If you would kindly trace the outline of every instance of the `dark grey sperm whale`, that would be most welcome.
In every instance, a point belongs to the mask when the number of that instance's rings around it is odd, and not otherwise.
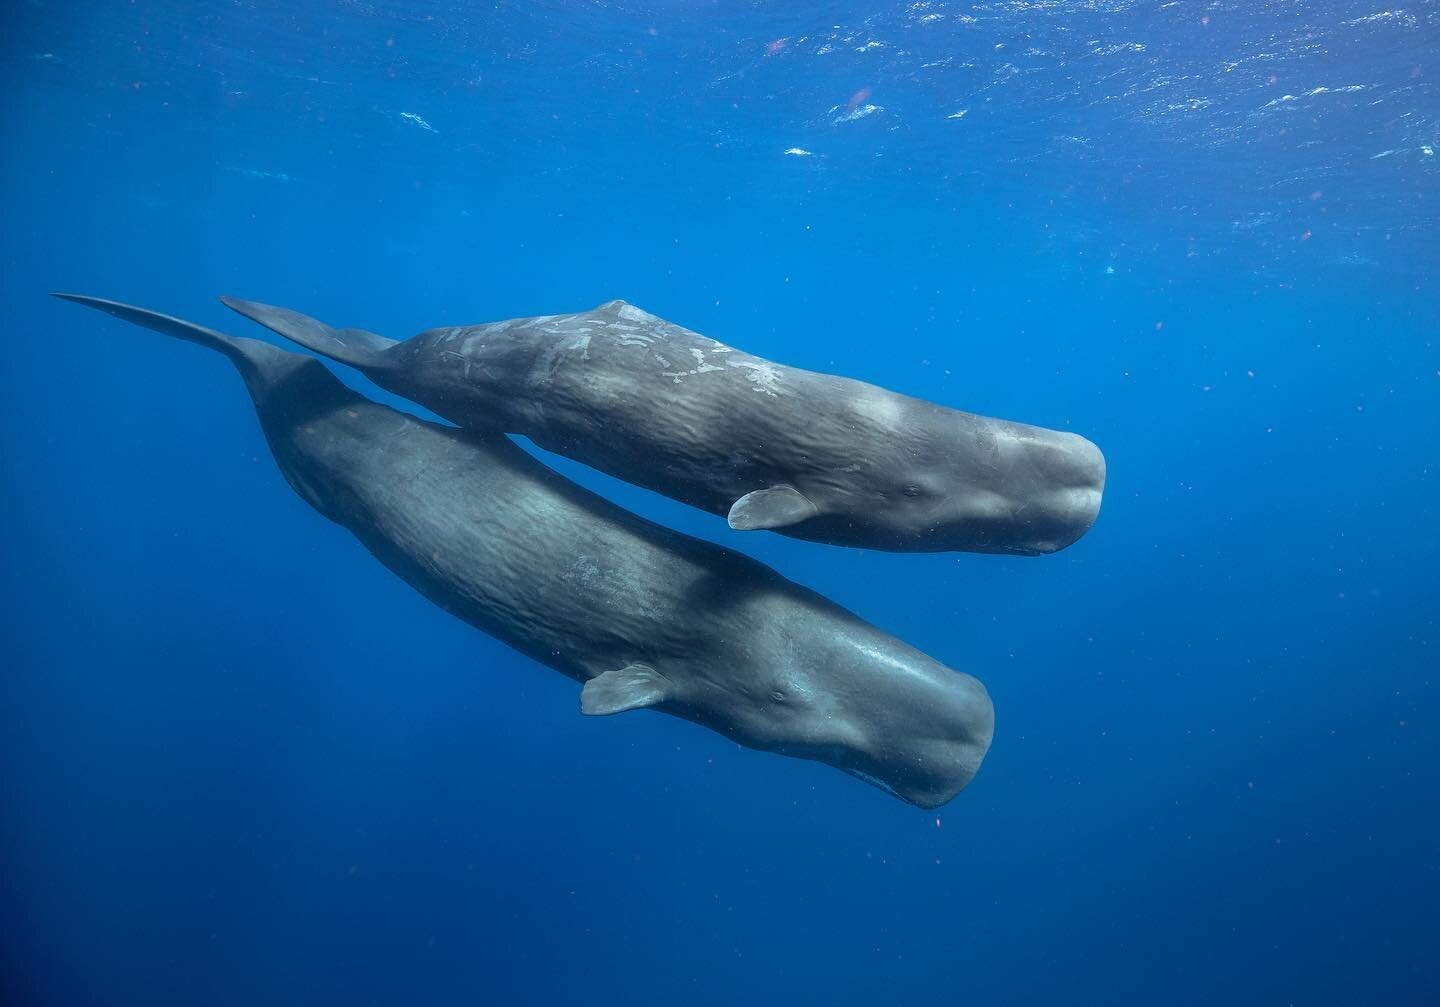
[[[994,708],[978,680],[949,669],[756,561],[643,520],[555,474],[501,434],[484,435],[423,421],[369,400],[344,386],[317,360],[114,301],[57,294],[151,329],[217,350],[234,362],[249,390],[273,455],[291,487],[322,514],[351,531],[382,563],[437,604],[523,653],[583,683],[582,710],[593,715],[648,707],[702,724],[745,746],[829,763],[923,807],[939,806],[973,778],[991,742]]]
[[[377,384],[470,429],[524,434],[542,447],[728,519],[736,530],[767,529],[818,542],[901,551],[968,551],[1023,554],[1051,553],[1076,541],[1097,518],[1105,477],[1104,456],[1080,436],[964,413],[846,378],[800,370],[753,357],[616,300],[588,312],[429,330],[401,343],[358,329],[335,329],[288,309],[222,297],[228,306],[304,347],[357,368]]]

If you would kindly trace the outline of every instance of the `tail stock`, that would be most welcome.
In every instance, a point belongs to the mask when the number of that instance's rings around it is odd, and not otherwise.
[[[397,342],[367,331],[353,328],[335,329],[315,319],[289,309],[223,296],[219,299],[229,308],[299,345],[328,358],[357,368],[363,371],[383,366],[382,354]]]

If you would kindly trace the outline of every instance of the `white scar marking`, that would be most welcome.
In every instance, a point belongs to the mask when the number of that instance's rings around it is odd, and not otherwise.
[[[743,368],[750,372],[746,376],[756,386],[751,390],[778,398],[776,390],[779,388],[780,372],[776,366],[765,362],[731,361],[729,365]]]
[[[683,378],[709,372],[718,371],[723,369],[716,366],[708,364],[704,364],[697,368],[685,371],[668,371],[662,372],[664,376],[671,377],[674,383],[678,384],[682,382]]]
[[[636,327],[628,324],[613,323],[607,326],[622,347],[648,346],[656,340],[655,336]]]
[[[719,366],[706,362],[704,350],[694,347],[689,347],[688,350],[695,359],[696,366],[689,370],[665,371],[661,373],[665,376],[671,377],[674,383],[681,384],[684,377],[724,370]],[[671,366],[670,362],[657,353],[656,357],[663,366]]]

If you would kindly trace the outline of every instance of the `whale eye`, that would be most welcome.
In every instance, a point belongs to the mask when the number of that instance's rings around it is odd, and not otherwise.
[[[771,699],[777,702],[783,702],[785,698],[785,694],[779,690],[773,690],[770,694]]]
[[[921,492],[921,488],[915,484],[908,484],[903,487],[903,492],[905,496],[912,498],[920,496]]]

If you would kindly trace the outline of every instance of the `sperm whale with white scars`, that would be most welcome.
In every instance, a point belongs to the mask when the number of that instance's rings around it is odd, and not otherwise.
[[[823,543],[900,551],[969,551],[1033,555],[1054,552],[1078,540],[1097,517],[1105,478],[1104,458],[1094,444],[1078,435],[969,414],[850,379],[776,364],[714,341],[617,300],[585,312],[429,330],[401,343],[359,329],[336,329],[287,308],[222,297],[228,306],[304,347],[359,369],[374,382],[466,428],[522,434],[549,450],[726,518],[735,530],[767,529]]]
[[[294,490],[326,517],[348,529],[388,568],[446,610],[538,661],[584,683],[580,701],[585,714],[607,714],[647,707],[700,723],[745,746],[829,763],[922,807],[940,806],[973,778],[991,742],[994,709],[984,688],[756,561],[643,520],[556,474],[501,434],[481,434],[427,422],[369,400],[344,386],[315,359],[116,302],[72,295],[58,295],[154,330],[216,350],[231,360],[245,380],[275,461]]]

